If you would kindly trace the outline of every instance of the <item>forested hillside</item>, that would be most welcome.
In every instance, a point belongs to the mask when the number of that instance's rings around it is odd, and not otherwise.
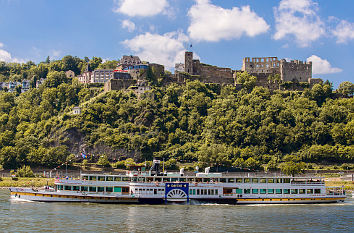
[[[89,101],[103,91],[101,88],[86,86],[78,83],[77,79],[68,79],[63,71],[71,69],[79,75],[85,61],[79,60],[70,65],[64,62],[65,56],[63,60],[17,67],[5,63],[0,66],[0,74],[4,80],[29,78],[46,78],[44,83],[38,88],[33,88],[24,93],[0,91],[0,164],[5,168],[15,168],[24,164],[34,166],[54,167],[66,161],[72,160],[82,152],[88,155],[106,155],[111,161],[131,157],[138,161],[152,160],[153,156],[187,162],[199,162],[205,165],[219,165],[243,167],[258,169],[262,164],[271,169],[281,162],[287,161],[341,164],[354,162],[354,99],[343,84],[340,90],[344,93],[341,98],[334,92],[330,83],[316,84],[311,90],[307,89],[303,92],[279,91],[272,93],[267,89],[253,86],[238,90],[231,86],[220,86],[193,81],[182,86],[174,84],[164,87],[155,85],[150,93],[137,97],[133,92],[121,91],[113,91],[102,94]],[[72,107],[81,105],[83,112],[79,115],[70,114]],[[100,60],[96,67],[104,65]],[[93,59],[85,62],[94,63]]]

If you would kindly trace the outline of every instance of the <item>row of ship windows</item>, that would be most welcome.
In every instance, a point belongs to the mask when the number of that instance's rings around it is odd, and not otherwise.
[[[321,189],[236,189],[236,194],[319,194],[321,193]]]
[[[236,194],[321,194],[321,189],[236,189]],[[129,187],[107,187],[85,186],[71,186],[57,185],[57,190],[74,191],[99,192],[116,192],[129,193]],[[218,195],[218,189],[189,189],[190,195]],[[142,192],[163,192],[165,189],[158,189],[140,188],[135,191]],[[232,193],[232,189],[225,189],[223,193],[227,195]]]
[[[290,183],[292,179],[288,178],[197,178],[193,177],[189,178],[181,177],[131,177],[109,176],[83,176],[81,180],[100,181],[114,181],[137,182],[191,182],[206,183],[210,182],[233,183]]]

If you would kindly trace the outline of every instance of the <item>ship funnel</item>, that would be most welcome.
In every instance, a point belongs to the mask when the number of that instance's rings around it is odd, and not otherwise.
[[[210,167],[206,167],[205,169],[205,173],[209,173],[210,169]]]
[[[184,168],[181,168],[180,171],[180,175],[183,176],[184,174]]]

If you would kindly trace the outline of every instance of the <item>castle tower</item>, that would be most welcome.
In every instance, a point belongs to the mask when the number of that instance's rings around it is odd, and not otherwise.
[[[185,54],[185,72],[191,74],[193,74],[193,52],[190,52],[186,51]]]

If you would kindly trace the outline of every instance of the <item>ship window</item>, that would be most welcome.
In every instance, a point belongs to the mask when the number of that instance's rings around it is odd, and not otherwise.
[[[268,190],[268,194],[274,194],[274,189],[268,189],[267,192]]]
[[[194,178],[187,178],[187,182],[194,182]]]
[[[210,178],[203,178],[203,182],[210,182]]]
[[[250,178],[245,178],[244,181],[244,183],[250,183]]]
[[[215,195],[218,195],[218,190],[216,188],[215,192]]]
[[[97,179],[97,177],[95,176],[89,176],[89,180],[96,181]]]
[[[137,181],[137,177],[131,177],[131,182],[136,182]]]
[[[276,183],[283,183],[281,178],[277,178],[276,181]]]
[[[291,194],[298,194],[298,190],[296,189],[291,189]]]
[[[307,189],[307,194],[313,194],[313,189]]]
[[[266,179],[265,178],[261,178],[260,181],[260,183],[266,183]]]
[[[207,195],[211,195],[211,190],[209,188],[207,191]]]
[[[104,192],[104,187],[98,187],[98,192]]]
[[[191,188],[189,191],[190,196],[191,194],[192,196],[193,191]]]
[[[248,189],[244,189],[244,194],[250,194],[250,191],[252,190]]]
[[[122,192],[121,187],[114,187],[114,192],[121,192],[121,190]]]
[[[129,187],[122,187],[122,192],[124,193],[128,193],[129,191]]]
[[[196,190],[195,189],[191,190],[194,192],[191,194],[195,195],[196,194]]]
[[[290,178],[284,178],[284,183],[290,183]]]
[[[175,182],[178,181],[178,178],[171,178],[171,182]]]
[[[266,189],[260,189],[260,194],[266,194]]]
[[[236,178],[236,183],[242,183],[242,178]]]
[[[88,187],[86,186],[81,186],[81,191],[88,191]]]
[[[106,192],[113,192],[113,187],[106,187]]]
[[[58,185],[58,190],[63,190],[63,185]]]
[[[98,179],[98,181],[105,181],[105,177],[103,176],[99,176]]]
[[[282,194],[282,189],[276,189],[276,194]]]
[[[288,189],[284,189],[283,192],[285,194],[289,194],[290,192],[290,190]]]
[[[90,186],[89,189],[90,192],[96,192],[96,187],[94,187]]]
[[[225,183],[226,183],[226,178],[220,178],[220,182]]]
[[[202,183],[202,178],[196,178],[196,182],[200,183],[201,181]]]
[[[211,195],[214,195],[214,189],[211,189],[210,192]]]
[[[145,182],[145,178],[143,177],[139,177],[138,180],[140,182]]]
[[[163,182],[170,182],[170,178],[163,178]]]
[[[157,189],[154,189],[154,195],[158,194],[157,193]]]
[[[153,177],[147,177],[147,182],[153,182]]]
[[[274,179],[267,179],[268,183],[274,183]]]
[[[314,189],[314,193],[316,194],[320,194],[321,192],[321,190],[319,189]]]
[[[88,176],[82,176],[82,180],[88,180]]]
[[[113,181],[113,177],[111,176],[107,176],[106,179],[106,181]]]
[[[305,194],[305,189],[299,189],[299,194]]]
[[[200,195],[200,191],[201,190],[197,189],[197,195]]]
[[[161,182],[162,178],[160,177],[155,177],[155,181],[160,182]]]
[[[258,194],[258,189],[252,189],[252,194]]]
[[[236,192],[238,194],[242,194],[242,189],[238,189],[237,187]]]
[[[130,181],[130,177],[122,177],[122,181]]]
[[[64,190],[71,190],[71,186],[64,186]]]
[[[229,178],[228,181],[228,183],[234,183],[235,179],[233,178]]]
[[[180,182],[185,182],[186,178],[179,178],[180,180]]]
[[[80,190],[80,186],[73,186],[73,191],[79,191]]]
[[[258,183],[258,178],[253,178],[252,181],[252,183]]]
[[[121,181],[121,177],[114,177],[114,181]]]

